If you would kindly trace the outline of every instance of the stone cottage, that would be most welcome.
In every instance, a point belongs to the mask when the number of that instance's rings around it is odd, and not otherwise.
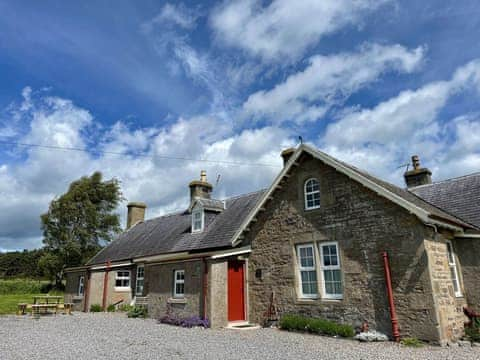
[[[440,343],[457,339],[463,334],[463,307],[468,306],[480,311],[480,173],[434,183],[429,170],[421,167],[417,157],[413,157],[413,168],[404,174],[407,188],[397,187],[302,143],[297,149],[283,150],[284,166],[269,189],[221,200],[212,199],[212,187],[203,171],[200,178],[190,183],[190,206],[185,211],[145,220],[145,203],[128,204],[127,230],[82,267],[68,269],[65,300],[75,303],[76,308],[87,311],[92,304],[147,303],[150,316],[159,317],[168,312],[180,317],[199,316],[209,319],[213,327],[250,323],[262,324],[286,313],[298,313],[356,325],[368,322],[370,327],[394,336],[392,321],[398,324],[400,336],[412,336],[425,340]],[[386,267],[391,275],[391,288],[386,280]]]

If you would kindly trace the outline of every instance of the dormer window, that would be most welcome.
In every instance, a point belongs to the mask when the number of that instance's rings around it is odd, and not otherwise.
[[[202,207],[195,207],[192,212],[192,233],[198,232],[202,232],[204,227],[204,212]]]

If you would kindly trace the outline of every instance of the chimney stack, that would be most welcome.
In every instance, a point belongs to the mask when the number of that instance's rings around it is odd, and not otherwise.
[[[283,159],[283,165],[285,166],[288,161],[295,151],[295,148],[287,148],[281,152],[281,156]]]
[[[202,170],[200,176],[200,180],[195,180],[191,181],[189,185],[190,191],[190,198],[191,200],[190,204],[193,204],[194,200],[199,198],[210,199],[212,190],[213,190],[213,187],[207,180],[206,170]]]
[[[420,162],[419,155],[414,155],[411,157],[413,169],[405,172],[404,175],[405,182],[408,188],[422,185],[431,184],[432,182],[431,175],[432,175],[431,171],[427,168],[422,168]]]
[[[130,202],[127,206],[128,211],[127,216],[127,224],[126,228],[127,230],[134,225],[139,222],[140,222],[144,221],[145,215],[145,211],[147,207],[148,206],[144,203],[140,202]]]

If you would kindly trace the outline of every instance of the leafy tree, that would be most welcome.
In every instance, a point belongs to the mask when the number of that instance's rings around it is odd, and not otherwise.
[[[42,278],[44,275],[38,266],[39,259],[44,255],[45,251],[42,249],[36,249],[32,250],[28,250],[0,253],[0,278],[17,278],[21,277],[38,278]]]
[[[119,181],[115,179],[103,181],[101,172],[95,172],[89,177],[83,177],[71,183],[67,192],[51,202],[47,213],[41,215],[41,219],[43,234],[43,242],[48,253],[40,258],[39,265],[46,274],[59,285],[63,277],[65,267],[81,265],[94,255],[101,247],[112,240],[115,235],[121,231],[119,216],[113,212],[123,199],[121,194]]]

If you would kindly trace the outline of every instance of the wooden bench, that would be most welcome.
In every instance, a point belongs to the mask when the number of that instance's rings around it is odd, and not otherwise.
[[[25,315],[27,310],[27,305],[29,304],[25,303],[19,303],[18,306],[17,315]]]
[[[54,313],[57,314],[59,306],[59,304],[33,304],[32,307],[32,316],[36,318],[39,318],[39,316],[42,311],[42,309],[45,314],[47,310],[52,309],[56,312]]]

